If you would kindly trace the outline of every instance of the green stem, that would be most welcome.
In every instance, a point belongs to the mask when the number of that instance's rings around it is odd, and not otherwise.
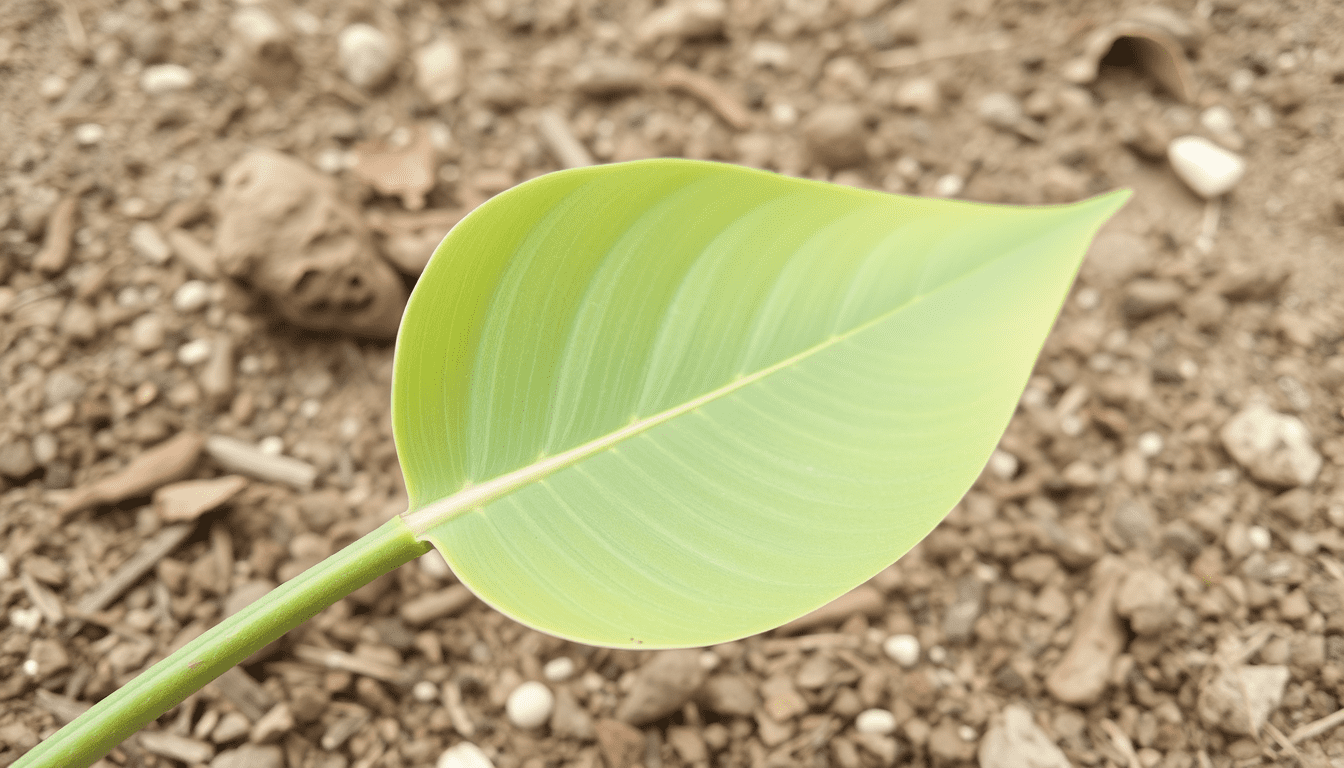
[[[431,545],[416,540],[400,515],[264,596],[159,662],[105,698],[19,759],[11,768],[83,768],[98,760],[129,736],[261,648],[365,584],[430,550]]]

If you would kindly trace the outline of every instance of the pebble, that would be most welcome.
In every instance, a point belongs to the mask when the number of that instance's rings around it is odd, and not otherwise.
[[[153,264],[160,265],[165,263],[171,255],[171,249],[154,225],[147,222],[139,222],[132,227],[129,233],[129,242],[132,249],[138,256]]]
[[[1136,445],[1140,453],[1147,457],[1153,457],[1159,454],[1163,447],[1163,438],[1157,432],[1149,431],[1140,435],[1137,440]]]
[[[571,679],[575,673],[576,669],[575,661],[568,657],[558,657],[546,663],[543,669],[543,676],[548,680],[554,682],[561,682]]]
[[[1279,487],[1293,487],[1310,485],[1315,479],[1323,463],[1321,455],[1313,448],[1306,425],[1298,418],[1276,412],[1263,403],[1256,401],[1232,417],[1220,431],[1221,440],[1228,453],[1255,479],[1266,484]]]
[[[1114,610],[1114,601],[1122,574],[1115,567],[1100,576],[1098,586],[1092,598],[1076,617],[1072,639],[1062,658],[1048,674],[1045,681],[1047,690],[1062,703],[1078,706],[1088,706],[1099,699],[1109,685],[1111,665],[1124,647],[1126,639],[1123,628]],[[1106,566],[1105,561],[1096,568]]]
[[[1168,145],[1168,159],[1178,176],[1194,191],[1206,199],[1218,197],[1231,190],[1240,180],[1247,168],[1244,159],[1235,153],[1201,137],[1195,136],[1183,136],[1175,139]]]
[[[981,120],[992,127],[1012,131],[1022,122],[1024,114],[1021,102],[1009,93],[995,92],[981,98],[977,105],[977,113]]]
[[[244,6],[234,13],[230,20],[232,30],[249,54],[258,59],[274,62],[279,61],[290,55],[288,35],[283,25],[267,9],[257,6]]]
[[[426,703],[436,701],[440,695],[439,687],[431,681],[427,680],[420,680],[413,685],[411,693],[414,700]]]
[[[963,178],[956,174],[945,174],[937,179],[934,185],[932,192],[935,197],[941,197],[948,198],[957,196],[964,188],[965,183]]]
[[[73,131],[73,136],[77,144],[87,147],[95,145],[102,141],[106,132],[102,125],[95,123],[85,123],[77,126]]]
[[[1127,284],[1121,308],[1128,322],[1137,323],[1168,310],[1175,308],[1185,294],[1184,288],[1174,281],[1157,279],[1136,279]]]
[[[515,688],[508,696],[505,707],[508,718],[516,727],[527,730],[539,727],[550,719],[554,707],[555,697],[548,687],[538,681],[527,681]]]
[[[1206,725],[1219,728],[1234,735],[1256,735],[1267,720],[1280,705],[1290,673],[1286,666],[1274,665],[1247,666],[1234,669],[1225,669],[1214,676],[1202,687],[1196,705],[1197,712]]]
[[[209,764],[209,768],[282,768],[285,764],[284,756],[280,747],[251,744],[246,744],[235,749],[219,753]]]
[[[720,715],[728,717],[736,716],[741,717],[750,716],[760,702],[751,681],[742,675],[729,674],[712,676],[704,686],[700,694],[700,699],[705,709]]]
[[[558,687],[556,694],[554,706],[549,723],[550,732],[555,737],[572,739],[582,741],[592,741],[596,735],[593,719],[567,687]]]
[[[727,4],[722,0],[684,0],[668,4],[652,12],[640,22],[635,31],[635,38],[638,44],[647,46],[663,39],[681,40],[713,36],[722,33],[728,13]]]
[[[59,322],[59,326],[62,333],[76,342],[87,342],[92,340],[97,336],[99,329],[97,314],[89,304],[83,301],[75,300],[68,304]]]
[[[861,733],[886,735],[894,732],[897,724],[894,714],[888,710],[873,708],[860,712],[855,719],[855,729]]]
[[[189,280],[181,285],[174,293],[172,300],[173,305],[176,310],[183,313],[195,312],[205,307],[209,301],[211,290],[209,284],[199,280]]]
[[[0,445],[0,476],[3,476],[16,479],[24,477],[31,473],[37,468],[30,445],[27,441],[13,440]]]
[[[365,23],[357,23],[348,26],[340,32],[337,40],[339,61],[342,71],[351,83],[362,89],[372,89],[382,84],[390,75],[396,63],[393,45],[387,35],[377,28]]]
[[[1160,573],[1151,569],[1138,569],[1125,576],[1116,595],[1115,611],[1122,617],[1128,619],[1131,628],[1137,635],[1150,636],[1159,634],[1171,624],[1179,607],[1172,587]]]
[[[84,381],[78,376],[66,370],[57,370],[47,376],[43,387],[45,403],[49,406],[76,401],[82,396],[86,388]]]
[[[1259,525],[1255,525],[1249,527],[1246,531],[1246,536],[1247,542],[1254,550],[1265,551],[1269,550],[1272,544],[1272,535],[1268,529]]]
[[[1001,449],[996,449],[991,455],[987,463],[987,467],[993,475],[1004,481],[1012,480],[1017,474],[1020,464],[1016,456]]]
[[[49,74],[40,81],[38,91],[40,96],[49,101],[54,101],[64,96],[67,91],[69,86],[67,81],[59,75],[53,74]]]
[[[801,126],[802,135],[813,155],[817,160],[832,168],[843,168],[861,163],[866,157],[866,132],[863,112],[858,106],[851,104],[827,104],[816,109],[805,118]]]
[[[607,57],[583,61],[574,66],[571,74],[576,89],[583,94],[597,98],[612,98],[637,91],[644,87],[648,76],[636,62],[628,59]]]
[[[209,339],[195,339],[180,346],[177,351],[177,361],[184,366],[193,367],[206,361],[211,356],[212,346]]]
[[[51,432],[43,432],[35,435],[31,443],[32,455],[37,464],[45,466],[55,460],[58,456],[59,446],[57,439]]]
[[[147,313],[137,318],[131,324],[129,336],[131,345],[136,349],[142,352],[152,352],[162,348],[166,338],[166,331],[163,319],[155,313]]]
[[[974,636],[974,626],[983,609],[984,597],[984,585],[980,580],[970,576],[964,576],[957,583],[957,599],[948,607],[944,616],[943,627],[944,634],[948,642],[957,643],[969,641]]]
[[[915,636],[907,634],[897,634],[887,638],[883,645],[883,649],[886,655],[902,667],[909,669],[918,664],[921,650],[919,641]]]
[[[897,88],[894,98],[894,103],[898,108],[911,110],[930,115],[938,113],[942,107],[942,94],[937,81],[931,78],[923,77],[915,77],[904,82]]]
[[[155,508],[160,518],[166,522],[174,522],[196,520],[204,513],[216,508],[242,491],[248,484],[246,479],[237,475],[230,475],[219,478],[183,481],[166,485],[156,490],[153,495]]]
[[[154,96],[159,96],[184,90],[195,84],[195,76],[188,68],[175,64],[157,64],[148,67],[141,73],[140,86],[143,91]]]
[[[494,768],[492,761],[479,747],[470,742],[462,742],[444,751],[436,763],[436,768]]]
[[[749,60],[756,67],[784,70],[789,66],[792,57],[789,48],[782,43],[766,40],[758,40],[752,43],[748,53]]]
[[[1001,714],[993,718],[989,728],[980,742],[978,753],[979,768],[1072,768],[1072,764],[1056,744],[1036,723],[1030,711],[1019,704],[1010,704],[1004,708]]]
[[[635,726],[644,725],[680,710],[705,680],[706,672],[699,662],[699,652],[692,649],[657,651],[634,674],[634,682],[629,692],[616,709],[616,718]]]
[[[449,39],[438,39],[419,49],[415,54],[416,72],[416,85],[430,104],[443,105],[458,97],[463,92],[464,78],[464,69],[462,53],[460,47]]]

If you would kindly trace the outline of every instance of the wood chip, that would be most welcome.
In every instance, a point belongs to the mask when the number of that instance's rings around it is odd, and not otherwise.
[[[321,738],[320,743],[321,748],[329,752],[336,750],[365,725],[370,719],[369,711],[351,704],[348,713],[334,721],[327,729]]]
[[[541,137],[564,168],[572,168],[590,166],[596,163],[589,152],[574,135],[564,117],[556,109],[544,109],[538,114],[537,127]]]
[[[294,728],[295,722],[293,715],[287,703],[281,702],[276,705],[254,724],[249,735],[249,740],[254,743],[263,744],[268,744],[276,742],[285,734]]]
[[[194,528],[189,522],[165,527],[142,545],[140,549],[99,586],[84,596],[76,605],[74,612],[80,617],[100,611],[108,606],[155,566],[160,560],[184,541]]]
[[[214,253],[210,247],[202,243],[187,231],[179,228],[169,230],[165,236],[174,253],[195,277],[203,279],[213,279],[219,276]]]
[[[255,723],[276,705],[274,697],[253,678],[240,668],[233,667],[209,684],[215,686],[234,706],[248,720]]]
[[[410,625],[419,627],[435,619],[455,614],[474,601],[474,595],[466,587],[459,584],[450,586],[444,589],[432,592],[404,603],[399,610],[401,617]]]
[[[168,483],[185,477],[194,466],[206,441],[200,433],[186,431],[143,452],[120,471],[77,490],[65,502],[58,513],[63,516],[91,507],[115,503],[126,499],[145,495]]]
[[[59,597],[53,592],[40,584],[26,569],[20,576],[20,582],[31,603],[40,611],[44,619],[53,626],[59,625],[65,619],[65,612]]]
[[[223,469],[267,482],[279,482],[303,491],[311,490],[317,477],[317,469],[306,462],[290,457],[264,453],[257,447],[244,441],[220,435],[211,435],[204,441],[205,450]]]
[[[1340,709],[1331,714],[1296,728],[1288,737],[1288,741],[1295,744],[1320,735],[1344,723],[1344,709]]]
[[[454,728],[461,735],[466,738],[472,737],[475,733],[475,727],[468,713],[463,705],[460,685],[455,681],[444,684],[443,689],[443,700],[445,709]]]
[[[191,764],[206,763],[214,757],[215,751],[213,746],[203,741],[171,733],[159,731],[144,731],[139,734],[138,740],[141,746],[148,752],[184,763]]]
[[[738,130],[746,130],[752,126],[751,114],[740,101],[727,92],[718,82],[706,76],[678,66],[670,68],[659,75],[659,84],[666,89],[685,93],[703,102],[732,127]]]
[[[876,66],[880,69],[902,69],[937,60],[984,53],[1008,50],[1012,45],[1011,40],[1005,36],[997,34],[955,40],[932,41],[917,46],[889,51],[879,54],[876,59]]]
[[[33,258],[33,267],[40,272],[50,274],[62,271],[68,265],[71,248],[71,240],[74,229],[74,220],[80,195],[72,193],[62,198],[53,209],[48,219],[42,248]]]
[[[401,669],[340,651],[312,646],[301,645],[294,648],[294,655],[302,661],[323,666],[329,669],[345,671],[395,684],[405,683],[405,676]]]
[[[158,489],[153,495],[153,501],[159,517],[166,522],[194,521],[203,514],[216,508],[243,490],[248,483],[248,479],[240,475],[229,475],[221,478],[205,480],[192,480],[169,484]]]

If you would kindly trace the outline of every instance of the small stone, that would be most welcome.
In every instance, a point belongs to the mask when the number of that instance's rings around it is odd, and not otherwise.
[[[667,742],[681,759],[683,764],[693,765],[708,764],[709,755],[705,742],[700,733],[700,729],[684,726],[672,726],[667,729]]]
[[[1142,434],[1137,439],[1136,446],[1143,455],[1151,458],[1159,454],[1163,447],[1163,439],[1160,434],[1150,431]]]
[[[1289,668],[1277,665],[1259,665],[1219,671],[1204,684],[1196,704],[1197,711],[1207,726],[1220,728],[1228,733],[1238,735],[1256,735],[1267,720],[1280,705],[1285,687],[1290,677]]]
[[[62,333],[76,342],[84,343],[92,340],[97,336],[99,329],[97,313],[86,301],[74,300],[67,305],[59,323],[59,327]]]
[[[162,348],[166,339],[166,331],[163,319],[155,313],[148,313],[137,318],[130,327],[130,343],[136,349],[142,352],[152,352]]]
[[[492,761],[479,747],[470,742],[461,742],[442,753],[436,763],[436,768],[494,768]]]
[[[210,299],[211,290],[209,284],[199,280],[188,280],[175,291],[172,300],[173,307],[179,312],[184,313],[195,312],[205,307]]]
[[[1206,139],[1196,136],[1183,136],[1173,140],[1168,147],[1168,159],[1178,176],[1193,190],[1206,199],[1218,197],[1231,190],[1245,173],[1245,160],[1238,155]]]
[[[153,96],[160,96],[184,90],[195,84],[195,75],[185,67],[175,64],[157,64],[145,68],[140,77],[140,86],[143,91]]]
[[[925,77],[916,77],[903,82],[897,89],[894,95],[894,103],[898,108],[916,111],[928,115],[936,114],[942,110],[942,96],[941,91],[936,80]]]
[[[991,724],[980,742],[978,752],[979,768],[1072,768],[1071,764],[1062,751],[1036,723],[1030,711],[1020,705],[1012,704],[1005,707],[1002,713],[992,719]]]
[[[440,695],[439,687],[431,681],[427,680],[420,680],[413,685],[411,693],[414,700],[425,703],[436,701]]]
[[[235,749],[220,753],[209,763],[209,768],[284,768],[285,762],[283,753],[279,746],[264,746],[248,744]]]
[[[641,731],[627,723],[610,719],[603,719],[596,722],[595,729],[600,749],[608,768],[632,768],[639,763],[645,749],[645,737]]]
[[[1310,616],[1313,611],[1309,601],[1302,590],[1294,590],[1282,599],[1279,605],[1280,617],[1287,621],[1300,621]]]
[[[706,672],[700,665],[698,652],[691,650],[668,650],[657,652],[635,672],[634,684],[625,698],[617,707],[616,718],[633,725],[645,725],[680,710],[704,681]]]
[[[969,641],[973,636],[975,623],[983,610],[984,596],[984,583],[972,576],[964,576],[957,583],[957,599],[948,607],[944,616],[943,629],[947,642],[958,643]]]
[[[44,382],[44,402],[49,406],[75,402],[82,396],[86,388],[84,381],[77,375],[66,370],[58,369],[49,375]]]
[[[760,701],[750,680],[743,676],[730,674],[711,677],[705,684],[701,693],[701,702],[707,710],[726,717],[747,717],[753,712]]]
[[[859,713],[855,719],[855,727],[858,732],[863,733],[887,735],[894,732],[897,724],[894,714],[888,710],[873,708]]]
[[[964,189],[965,181],[960,175],[954,174],[946,174],[939,177],[935,183],[932,192],[933,196],[938,197],[949,198],[957,196]]]
[[[1271,532],[1263,526],[1256,525],[1247,528],[1246,533],[1247,542],[1253,549],[1261,551],[1267,551],[1272,546],[1272,539]]]
[[[991,455],[987,463],[987,469],[996,477],[1005,481],[1012,480],[1017,474],[1020,464],[1016,456],[1001,449],[996,449]]]
[[[55,74],[48,74],[39,82],[38,92],[40,96],[49,101],[54,101],[64,96],[68,89],[68,82],[60,76]]]
[[[1137,323],[1176,307],[1185,294],[1185,290],[1176,282],[1169,280],[1138,279],[1131,282],[1126,286],[1125,294],[1122,304],[1122,311],[1129,322]]]
[[[639,45],[649,45],[663,39],[685,40],[721,34],[728,14],[727,4],[721,0],[682,0],[665,5],[652,12],[640,22],[635,31],[635,39]]]
[[[983,96],[977,105],[977,115],[987,124],[998,129],[1013,131],[1023,120],[1023,110],[1020,101],[1015,97],[1006,93],[998,92]]]
[[[101,125],[94,123],[85,123],[77,126],[73,132],[73,136],[77,144],[87,147],[95,145],[102,141],[105,135],[105,129]]]
[[[584,741],[591,741],[597,736],[592,718],[566,687],[558,687],[556,693],[554,705],[549,724],[551,734],[556,737]]]
[[[1125,499],[1118,503],[1110,520],[1111,531],[1124,547],[1129,548],[1145,546],[1154,540],[1158,522],[1156,515],[1148,504],[1143,499]]]
[[[387,35],[377,28],[365,23],[357,23],[348,26],[340,32],[337,42],[340,66],[347,79],[359,88],[369,90],[381,85],[391,74],[396,62],[394,46]]]
[[[793,685],[790,679],[781,675],[776,675],[766,680],[761,686],[761,692],[764,710],[767,715],[777,722],[786,722],[797,716],[807,712],[810,708],[806,701]]]
[[[184,366],[193,367],[206,361],[211,356],[212,346],[209,339],[197,339],[186,343],[178,348],[177,357],[178,362]]]
[[[546,663],[543,669],[543,676],[548,680],[554,682],[562,682],[572,678],[576,670],[575,662],[570,657],[558,657]]]
[[[243,490],[248,483],[247,479],[239,475],[229,475],[224,477],[204,480],[192,480],[169,484],[157,489],[152,496],[158,516],[166,522],[177,522],[195,519],[224,503]]]
[[[909,669],[918,664],[921,650],[919,641],[915,636],[907,634],[897,634],[887,638],[883,645],[883,649],[886,655],[902,667]]]
[[[139,256],[152,264],[159,265],[165,264],[171,255],[171,250],[169,246],[153,224],[146,222],[140,222],[132,226],[129,235],[129,240],[132,250]]]
[[[1115,609],[1120,616],[1129,620],[1131,629],[1138,635],[1157,635],[1171,624],[1179,607],[1172,587],[1156,570],[1140,569],[1126,575],[1117,593]]]
[[[237,712],[229,712],[224,715],[210,733],[210,740],[217,744],[224,744],[241,739],[247,735],[250,730],[251,725],[245,716]]]
[[[1083,277],[1090,285],[1104,289],[1125,284],[1147,268],[1152,260],[1151,248],[1147,239],[1135,233],[1105,227],[1094,240],[1089,249],[1081,271]]]
[[[801,126],[801,132],[815,159],[832,168],[843,168],[861,163],[867,156],[865,119],[862,110],[857,106],[850,104],[827,104],[816,109],[806,117]]]
[[[1300,419],[1273,411],[1266,404],[1255,402],[1231,418],[1219,433],[1226,451],[1255,479],[1269,485],[1281,487],[1307,486],[1314,481],[1323,463],[1322,457],[1312,446],[1306,426]]]
[[[266,744],[275,742],[295,727],[295,721],[287,703],[283,702],[277,704],[252,726],[249,736],[250,741],[257,744]]]
[[[612,98],[641,90],[647,81],[647,74],[637,62],[622,58],[599,58],[579,62],[572,70],[572,79],[575,87],[580,93],[597,98]]]
[[[969,743],[960,736],[959,729],[954,721],[949,718],[945,718],[930,732],[928,742],[928,750],[934,764],[955,764],[972,759],[976,753],[975,744]]]
[[[506,701],[506,713],[509,719],[516,727],[527,730],[539,727],[550,719],[554,705],[555,698],[550,689],[540,682],[527,681],[515,688],[509,695]]]
[[[1124,647],[1126,639],[1124,631],[1114,610],[1114,603],[1121,575],[1115,568],[1100,576],[1100,582],[1092,598],[1075,619],[1072,639],[1062,658],[1046,677],[1046,688],[1059,702],[1079,706],[1090,705],[1098,700],[1109,684],[1111,665]]]
[[[45,466],[54,461],[58,457],[59,445],[56,436],[49,432],[42,432],[35,436],[31,442],[32,455],[37,464]]]
[[[462,92],[464,83],[464,68],[461,48],[454,42],[447,39],[438,39],[419,49],[415,54],[416,72],[416,85],[429,103],[438,106],[448,103],[459,96]]]

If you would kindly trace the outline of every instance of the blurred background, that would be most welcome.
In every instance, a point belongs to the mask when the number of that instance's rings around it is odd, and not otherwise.
[[[1114,766],[1118,768],[1344,765],[1344,519],[1340,259],[1344,242],[1343,7],[1334,1],[1178,0],[1162,5],[1074,0],[813,0],[249,2],[230,0],[4,0],[0,19],[0,767],[148,665],[267,590],[406,508],[387,413],[393,337],[407,291],[444,232],[490,195],[557,168],[658,156],[712,159],[886,191],[1011,203],[1069,202],[1124,185],[1138,194],[1098,238],[1006,436],[973,490],[914,552],[839,602],[771,634],[708,649],[647,654],[580,647],[521,628],[476,601],[433,554],[366,587],[205,689],[117,750],[101,765],[329,768],[432,765],[510,768],[711,766]]]

